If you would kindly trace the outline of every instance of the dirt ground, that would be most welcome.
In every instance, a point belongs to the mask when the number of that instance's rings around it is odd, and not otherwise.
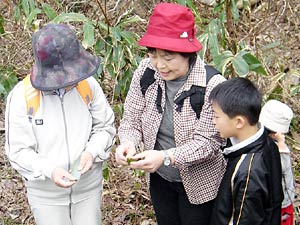
[[[138,171],[133,171],[125,167],[120,167],[116,165],[112,153],[112,158],[108,162],[108,166],[110,174],[108,180],[104,181],[103,204],[103,225],[152,225],[156,224],[153,210],[145,182],[145,176]],[[279,62],[282,66],[282,70],[287,70],[292,71],[300,68],[300,18],[300,4],[299,0],[280,0],[275,2],[272,7],[272,13],[267,14],[271,17],[265,19],[265,23],[273,24],[268,26],[261,26],[265,30],[257,36],[256,42],[261,45],[269,40],[278,40],[280,44],[277,48],[269,52],[269,60],[275,64]],[[0,200],[0,225],[33,225],[34,221],[25,197],[26,193],[21,177],[11,167],[4,153],[4,117],[5,103],[0,99]],[[23,69],[23,65],[32,63],[32,58],[23,56],[29,52],[24,46],[30,46],[30,41],[27,34],[20,35],[22,28],[15,24],[9,40],[0,40],[0,63],[5,64],[13,59],[20,69],[19,75],[26,74],[29,70]],[[297,178],[296,183],[297,184],[295,205],[299,205],[300,167],[300,130],[294,130],[288,137],[291,143],[293,163],[295,174]],[[136,1],[137,8],[136,13],[147,19],[149,15],[149,7],[160,1],[144,1],[148,4]],[[296,99],[284,99],[294,106],[294,110],[300,111],[299,95]],[[261,15],[265,12],[261,12],[258,4],[257,9],[257,13]],[[296,118],[300,124],[300,117],[298,113]],[[1,4],[0,10],[3,14],[4,10]],[[269,0],[261,1],[267,3]],[[270,23],[273,19],[274,23]]]

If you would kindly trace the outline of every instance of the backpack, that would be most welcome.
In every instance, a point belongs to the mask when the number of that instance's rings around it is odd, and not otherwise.
[[[39,107],[40,103],[40,90],[34,88],[31,83],[30,79],[30,75],[28,75],[23,79],[24,85],[25,97],[27,108],[27,113],[29,121],[32,122],[32,119],[37,111]],[[90,104],[93,98],[91,90],[87,80],[82,80],[77,84],[76,88],[85,104],[86,104],[88,108],[90,108]]]
[[[206,87],[196,86],[197,85],[192,85],[191,89],[187,91],[182,92],[180,96],[176,98],[174,102],[177,106],[176,111],[181,112],[181,111],[184,101],[185,98],[190,97],[190,103],[192,108],[195,112],[198,119],[200,118],[200,115],[204,101]],[[143,95],[144,97],[145,95],[147,90],[150,85],[154,83],[155,79],[154,77],[155,71],[147,67],[144,73],[141,78],[140,83],[141,91]],[[212,77],[217,74],[222,74],[212,66],[205,65],[206,75],[206,85]],[[158,86],[156,103],[157,109],[159,113],[162,113],[161,101],[162,97],[162,90],[160,86]]]

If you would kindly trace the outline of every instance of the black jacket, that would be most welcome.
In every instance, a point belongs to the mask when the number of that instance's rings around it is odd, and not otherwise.
[[[265,131],[257,140],[225,156],[228,160],[225,174],[221,183],[212,216],[211,225],[280,225],[281,217],[281,203],[283,199],[283,194],[281,182],[282,172],[279,152],[277,146]]]

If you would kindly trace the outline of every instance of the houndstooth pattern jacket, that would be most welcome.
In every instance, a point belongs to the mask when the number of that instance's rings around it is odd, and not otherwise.
[[[225,170],[225,162],[220,147],[224,142],[217,132],[213,123],[212,124],[213,113],[211,105],[208,100],[209,94],[214,87],[226,79],[220,75],[215,75],[210,80],[206,89],[205,100],[199,120],[191,107],[188,97],[185,100],[181,112],[176,111],[176,105],[174,104],[173,112],[174,114],[174,131],[176,147],[174,150],[175,167],[179,169],[183,184],[190,202],[193,204],[201,204],[215,198],[223,175]],[[166,102],[165,95],[165,83],[160,77],[157,70],[154,76],[156,80],[147,90],[144,97],[140,87],[140,80],[147,66],[154,70],[149,59],[143,59],[133,76],[128,94],[125,101],[123,118],[122,118],[118,132],[119,137],[121,144],[127,140],[133,141],[137,145],[143,143],[145,149],[153,149],[156,141],[156,137],[158,132],[163,114],[158,112],[156,105],[156,100],[158,85],[162,88],[162,97],[161,104],[163,111]],[[175,100],[183,91],[191,89],[191,85],[206,86],[206,74],[203,61],[198,57],[196,62],[185,84],[179,90],[175,97]]]

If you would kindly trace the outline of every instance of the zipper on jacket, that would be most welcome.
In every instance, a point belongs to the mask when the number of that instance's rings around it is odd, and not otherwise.
[[[64,96],[65,92],[62,96],[60,94],[59,97],[61,102],[61,106],[62,110],[63,118],[65,130],[65,138],[67,147],[68,161],[68,170],[69,172],[71,167],[70,163],[71,159],[70,158],[70,153],[69,148],[68,135],[66,119],[64,107]],[[71,199],[72,191],[72,186],[71,185],[69,196],[69,200],[71,204],[72,201],[72,197]]]

